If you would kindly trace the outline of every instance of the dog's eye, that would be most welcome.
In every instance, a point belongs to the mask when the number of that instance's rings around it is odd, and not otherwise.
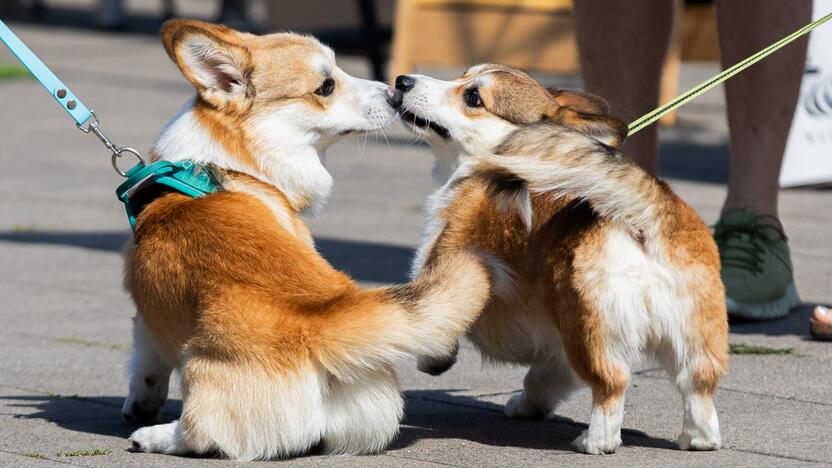
[[[468,107],[483,107],[483,103],[478,91],[475,87],[470,89],[466,90],[463,97],[465,102]]]
[[[331,78],[327,78],[318,89],[316,89],[314,93],[317,95],[325,97],[330,95],[334,91],[335,85],[335,81]]]

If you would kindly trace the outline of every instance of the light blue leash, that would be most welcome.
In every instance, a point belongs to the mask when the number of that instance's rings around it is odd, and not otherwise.
[[[88,109],[56,75],[1,21],[0,20],[0,38],[17,58],[23,63],[30,72],[43,86],[47,91],[76,122],[77,126],[82,126],[94,117],[94,113]]]
[[[98,119],[94,111],[85,106],[59,78],[0,20],[0,39],[22,63],[75,122],[77,127],[85,133],[93,133],[112,152],[111,163],[116,172],[128,179],[116,189],[117,198],[124,203],[131,227],[135,229],[136,220],[142,209],[156,198],[169,192],[178,192],[194,198],[205,196],[218,190],[219,186],[206,168],[191,161],[176,163],[158,161],[148,165],[136,149],[116,145],[101,131]],[[140,162],[125,172],[121,170],[117,162],[125,152],[134,155]]]
[[[119,174],[126,177],[126,173],[119,168],[117,161],[124,153],[132,154],[144,165],[144,160],[137,150],[127,147],[121,147],[116,145],[101,131],[96,114],[81,102],[63,82],[8,28],[2,20],[0,20],[0,39],[40,83],[70,117],[76,122],[76,126],[85,133],[92,133],[97,136],[112,153],[112,165]]]

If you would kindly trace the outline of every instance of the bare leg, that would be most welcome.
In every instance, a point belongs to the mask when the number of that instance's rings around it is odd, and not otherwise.
[[[777,216],[778,182],[783,154],[795,107],[804,70],[807,41],[804,37],[726,82],[726,92],[731,139],[731,155],[729,189],[724,208],[749,207],[760,213]],[[811,0],[800,0],[786,2],[775,0],[717,0],[718,22],[723,67],[730,66],[808,23],[811,18]]]
[[[576,0],[577,39],[585,89],[609,100],[616,115],[628,120],[633,120],[657,107],[658,103],[661,71],[668,48],[674,17],[674,2],[669,0],[638,0],[620,1],[598,0]],[[657,126],[653,125],[641,131],[623,145],[623,151],[651,173],[656,174],[658,169],[658,139]]]

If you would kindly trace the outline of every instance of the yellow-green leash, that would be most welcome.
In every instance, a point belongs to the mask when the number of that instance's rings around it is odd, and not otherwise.
[[[693,88],[660,107],[641,117],[630,124],[628,128],[628,137],[632,135],[655,122],[668,113],[676,109],[754,64],[760,61],[781,48],[813,30],[832,18],[832,11],[830,13],[807,25],[760,51],[752,55]]]

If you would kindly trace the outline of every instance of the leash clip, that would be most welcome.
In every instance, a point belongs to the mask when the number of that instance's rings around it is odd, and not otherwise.
[[[117,173],[123,177],[128,177],[126,172],[120,169],[118,164],[118,160],[124,153],[128,153],[134,155],[142,166],[145,166],[146,164],[141,154],[135,149],[128,147],[121,147],[113,143],[101,130],[99,124],[100,122],[94,110],[90,110],[91,116],[87,121],[82,124],[75,124],[82,132],[87,134],[92,133],[104,144],[106,148],[112,152],[111,161],[112,166]]]

